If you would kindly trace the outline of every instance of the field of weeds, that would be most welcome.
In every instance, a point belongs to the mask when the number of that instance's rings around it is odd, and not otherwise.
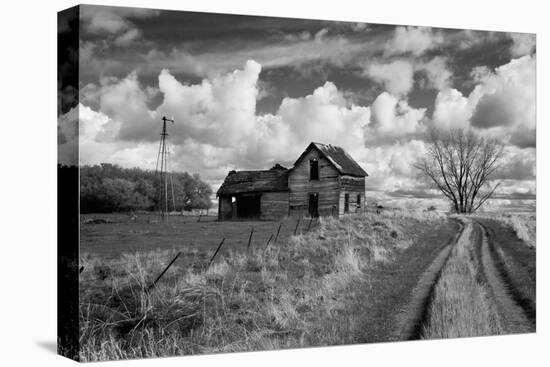
[[[395,316],[407,301],[418,278],[430,263],[438,250],[456,231],[456,224],[435,213],[397,211],[380,214],[365,214],[336,220],[331,218],[322,219],[309,231],[281,237],[277,242],[256,241],[247,252],[246,247],[230,247],[217,256],[211,266],[206,267],[214,249],[195,247],[132,252],[110,257],[95,256],[92,251],[83,255],[80,279],[80,360],[89,361],[240,351],[262,350],[332,345],[391,340],[395,322]],[[178,251],[182,251],[181,255],[154,287],[147,289]],[[268,233],[262,233],[265,238],[274,233],[278,226],[271,224]]]
[[[536,214],[509,214],[495,213],[493,214],[483,214],[472,216],[474,218],[495,220],[501,223],[505,226],[512,228],[518,238],[523,241],[529,246],[535,248],[536,246]]]

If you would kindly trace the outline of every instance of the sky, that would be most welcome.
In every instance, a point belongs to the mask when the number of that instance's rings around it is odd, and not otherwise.
[[[312,140],[345,148],[369,174],[366,180],[367,200],[391,206],[418,208],[447,206],[438,193],[419,177],[412,164],[426,152],[425,131],[434,126],[443,129],[470,128],[485,136],[498,138],[506,145],[501,169],[495,180],[502,181],[495,198],[485,207],[530,212],[535,208],[536,43],[534,34],[496,32],[266,17],[261,17],[113,7],[80,6],[78,85],[59,81],[58,138],[60,153],[74,145],[79,134],[80,164],[114,163],[126,167],[155,169],[162,115],[176,121],[168,126],[172,170],[198,173],[216,191],[229,170],[266,169],[277,163],[289,167]],[[60,22],[59,37],[77,27],[76,22]]]

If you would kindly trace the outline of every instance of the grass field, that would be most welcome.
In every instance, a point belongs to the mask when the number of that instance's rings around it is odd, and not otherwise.
[[[536,247],[536,216],[534,213],[530,214],[497,214],[496,213],[489,215],[475,215],[473,218],[485,221],[496,222],[500,223],[500,228],[506,228],[506,230],[511,230],[515,235],[516,240],[521,240],[527,245],[534,248]],[[506,236],[510,237],[510,233]]]
[[[194,254],[205,255],[214,251],[221,240],[226,239],[220,255],[232,250],[241,250],[247,246],[250,235],[251,229],[254,228],[251,245],[253,247],[264,245],[273,233],[274,238],[281,223],[281,228],[277,242],[286,242],[294,232],[298,224],[297,234],[313,229],[318,226],[318,222],[302,218],[298,223],[298,219],[285,219],[280,222],[260,221],[228,221],[218,222],[217,217],[209,216],[200,217],[176,216],[167,217],[165,221],[159,221],[157,216],[138,215],[137,220],[131,220],[128,215],[87,215],[82,218],[81,222],[91,219],[104,219],[108,223],[94,224],[81,224],[80,230],[81,236],[81,244],[80,251],[83,256],[92,255],[106,260],[119,258],[120,254],[156,250],[183,250],[185,255]],[[148,217],[152,221],[147,223]]]
[[[440,214],[422,212],[390,211],[380,215],[366,214],[336,220],[329,218],[312,223],[308,232],[309,220],[302,220],[294,237],[297,220],[283,220],[278,241],[265,248],[266,242],[278,229],[278,222],[222,222],[173,217],[161,224],[110,218],[114,223],[81,225],[81,262],[84,267],[80,277],[80,294],[81,359],[85,361],[191,354],[320,346],[391,340],[396,324],[396,314],[406,305],[419,278],[445,243],[456,233],[456,224]],[[178,250],[183,253],[153,289],[145,291]],[[226,242],[210,268],[205,267],[222,237]],[[254,227],[251,249],[246,251],[251,227]]]

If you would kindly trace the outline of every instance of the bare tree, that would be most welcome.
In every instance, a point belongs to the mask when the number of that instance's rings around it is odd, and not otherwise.
[[[473,213],[483,205],[494,193],[500,182],[490,183],[499,167],[503,151],[503,145],[496,140],[482,137],[470,130],[457,129],[446,132],[433,129],[428,132],[426,141],[428,145],[428,149],[426,155],[413,165],[420,171],[421,175],[437,188],[450,201],[455,213]]]

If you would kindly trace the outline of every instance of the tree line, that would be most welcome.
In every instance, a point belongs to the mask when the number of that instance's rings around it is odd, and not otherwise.
[[[96,213],[119,212],[143,210],[154,210],[158,207],[159,193],[159,175],[154,171],[137,168],[123,168],[117,165],[104,163],[97,165],[80,167],[80,213]],[[212,203],[210,198],[212,194],[212,189],[206,182],[202,181],[198,174],[190,174],[186,172],[171,173],[170,186],[168,192],[169,208],[178,211],[196,209],[207,209],[211,207]]]

